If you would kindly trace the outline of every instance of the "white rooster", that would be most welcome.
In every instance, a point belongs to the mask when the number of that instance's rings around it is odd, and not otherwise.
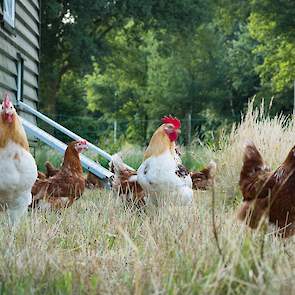
[[[29,151],[29,146],[27,138],[17,113],[7,94],[6,94],[0,109],[0,191],[0,203],[1,207],[7,209],[10,222],[14,225],[18,223],[20,219],[26,212],[28,207],[31,203],[32,199],[31,190],[34,183],[37,177],[37,169],[35,161]]]
[[[163,124],[156,130],[151,139],[148,147],[144,155],[144,161],[138,169],[138,173],[137,180],[148,196],[152,201],[156,200],[160,193],[171,196],[171,198],[179,198],[182,204],[190,204],[193,198],[192,181],[190,174],[186,168],[182,164],[180,158],[176,153],[175,142],[179,136],[181,124],[177,118],[169,117],[164,117],[162,120]]]

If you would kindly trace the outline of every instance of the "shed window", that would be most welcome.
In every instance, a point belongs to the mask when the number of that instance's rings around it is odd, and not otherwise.
[[[6,23],[13,28],[15,27],[15,0],[4,0],[3,7],[3,19],[5,23]]]

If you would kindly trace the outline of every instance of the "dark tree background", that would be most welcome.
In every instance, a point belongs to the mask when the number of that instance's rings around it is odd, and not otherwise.
[[[272,113],[282,112],[293,113],[293,82],[295,76],[295,6],[292,0],[203,1],[193,0],[147,0],[105,1],[73,0],[69,1],[45,0],[42,3],[42,38],[40,92],[41,100],[40,109],[62,124],[93,142],[98,142],[102,145],[109,145],[113,143],[114,122],[117,122],[117,137],[120,142],[125,141],[142,144],[146,142],[155,126],[159,124],[160,117],[170,113],[181,118],[185,126],[183,140],[187,142],[198,137],[207,141],[213,140],[211,136],[239,119],[249,99],[255,95],[258,104],[262,98],[267,102],[273,99]]]

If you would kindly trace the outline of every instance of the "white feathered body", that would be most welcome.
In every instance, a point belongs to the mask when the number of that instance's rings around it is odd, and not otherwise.
[[[160,194],[164,194],[170,196],[174,198],[178,197],[182,204],[187,204],[192,202],[193,195],[192,186],[192,181],[189,173],[186,173],[186,169],[182,166],[180,158],[175,154],[168,149],[161,154],[156,156],[152,156],[146,159],[138,169],[138,177],[137,179],[139,183],[148,194],[152,198],[156,198]]]
[[[30,205],[32,200],[31,189],[37,178],[37,167],[34,159],[30,153],[20,145],[10,140],[4,148],[0,148],[0,204],[3,207],[7,207],[10,218],[13,223],[16,223],[21,216],[26,212],[28,205]]]

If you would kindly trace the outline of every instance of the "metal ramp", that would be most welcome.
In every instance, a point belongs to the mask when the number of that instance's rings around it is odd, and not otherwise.
[[[49,146],[63,154],[68,146],[62,142],[38,127],[27,120],[23,118],[21,118],[25,131],[29,134],[37,138]],[[75,140],[81,140],[82,138],[54,121],[21,101],[17,101],[17,106],[20,110],[34,115],[43,121]],[[113,176],[113,173],[103,167],[94,161],[90,159],[84,155],[81,155],[81,163],[84,168],[101,179],[105,179],[106,180]],[[112,156],[103,150],[96,146],[88,142],[89,149],[105,158],[110,161],[112,160]],[[129,167],[130,169],[134,170],[133,168]]]
[[[31,135],[37,138],[49,146],[61,153],[64,154],[67,147],[67,145],[62,142],[54,137],[23,118],[21,118],[23,126],[26,132]],[[96,163],[96,162],[81,154],[80,157],[82,166],[88,171],[92,173],[101,179],[103,179],[110,178],[113,174],[108,170]]]

